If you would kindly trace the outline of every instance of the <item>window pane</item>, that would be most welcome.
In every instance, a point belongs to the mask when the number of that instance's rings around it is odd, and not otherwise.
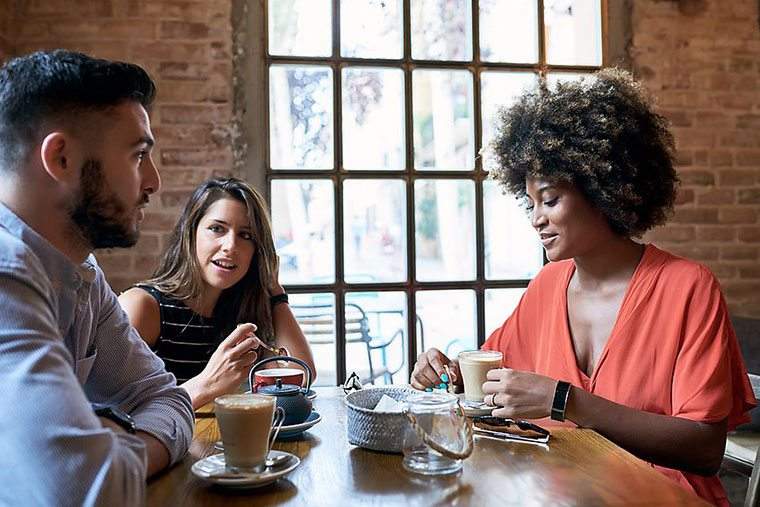
[[[270,148],[272,169],[333,169],[333,123],[332,72],[328,67],[312,66],[271,65],[270,70],[269,103],[270,119]]]
[[[476,329],[475,293],[471,290],[443,290],[441,291],[420,291],[416,293],[416,308],[418,320],[417,342],[420,353],[433,347],[437,348],[453,360],[460,351],[477,349]],[[420,321],[422,330],[420,333]]]
[[[334,240],[335,236],[334,217],[334,195],[332,182],[328,180],[294,180],[274,179],[271,189],[273,231],[276,249],[280,259],[280,281],[284,284],[332,283],[334,279]]]
[[[269,20],[269,53],[273,55],[314,56],[330,56],[332,43],[331,14],[331,0],[269,0],[268,4]]]
[[[437,170],[473,170],[474,164],[473,77],[469,71],[429,70],[415,70],[413,74],[414,142],[415,168]]]
[[[471,0],[411,0],[411,36],[412,58],[418,60],[444,60],[463,61],[472,59],[472,39]]]
[[[399,69],[387,69],[363,67],[343,68],[342,84],[343,124],[343,166],[348,169],[367,170],[403,170],[405,166],[404,131],[404,95],[403,72]]]
[[[374,384],[407,383],[409,376],[407,365],[407,332],[406,295],[401,292],[356,292],[346,294],[346,378],[354,371],[362,378],[363,383],[371,382],[374,377]]]
[[[482,135],[483,145],[486,149],[482,151],[482,161],[484,170],[489,171],[496,167],[496,162],[489,144],[493,139],[497,129],[498,113],[501,108],[508,108],[513,104],[516,98],[524,92],[536,86],[538,82],[536,74],[528,72],[482,72],[481,77],[481,101]]]
[[[534,63],[538,61],[538,31],[537,0],[480,0],[479,5],[480,52],[481,60],[492,62],[527,63]]]
[[[469,280],[475,279],[475,202],[474,182],[470,180],[416,180],[415,185],[415,216],[416,278],[421,281]]]
[[[601,40],[601,13],[600,0],[544,0],[544,6],[545,38],[546,42],[547,60],[548,64],[573,65],[601,65],[602,61]]]
[[[345,180],[344,185],[344,236],[343,240],[346,282],[353,283],[399,282],[406,280],[406,196],[404,180]]]
[[[340,8],[341,16],[341,55],[345,57],[401,59],[403,55],[402,20],[403,12],[401,0],[341,0]]]
[[[484,181],[485,273],[487,279],[528,279],[533,277],[543,266],[542,248],[538,236],[531,226],[529,218],[524,209],[512,195],[502,195],[502,190],[498,183],[492,180]]]
[[[547,85],[549,89],[554,89],[558,83],[564,83],[572,81],[581,79],[582,77],[590,75],[590,74],[563,72],[551,72],[553,73],[548,73],[546,77]]]
[[[316,293],[314,294],[289,294],[290,306],[311,348],[317,373],[317,379],[315,385],[320,386],[336,385],[337,380],[336,369],[335,296],[330,293]]]
[[[509,288],[507,289],[490,289],[485,291],[485,337],[488,338],[493,331],[500,327],[511,314],[517,306],[526,288]]]

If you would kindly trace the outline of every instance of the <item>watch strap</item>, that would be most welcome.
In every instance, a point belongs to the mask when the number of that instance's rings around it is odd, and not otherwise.
[[[283,303],[289,304],[289,300],[288,295],[287,293],[283,293],[281,294],[275,295],[270,297],[270,305],[273,309],[276,305]]]
[[[552,420],[561,421],[565,421],[565,413],[570,391],[571,384],[561,380],[557,382],[555,390],[550,416]]]
[[[97,416],[106,418],[112,421],[121,427],[130,434],[136,434],[136,426],[133,418],[127,413],[116,407],[94,404],[93,405],[94,412]]]

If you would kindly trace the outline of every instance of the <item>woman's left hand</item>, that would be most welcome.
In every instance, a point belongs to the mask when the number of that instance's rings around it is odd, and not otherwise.
[[[509,418],[534,419],[549,417],[557,381],[551,378],[538,374],[505,368],[490,370],[487,374],[488,381],[483,384],[484,402],[497,408],[491,412],[493,416]]]

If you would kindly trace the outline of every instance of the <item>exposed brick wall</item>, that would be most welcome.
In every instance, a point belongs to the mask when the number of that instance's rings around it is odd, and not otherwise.
[[[760,36],[756,0],[637,0],[633,1],[631,62],[635,71],[657,98],[660,110],[672,120],[678,147],[679,169],[683,184],[676,213],[671,222],[648,237],[664,247],[708,264],[718,276],[735,313],[760,317]],[[211,174],[233,170],[233,68],[230,0],[26,0],[0,3],[0,59],[41,48],[62,47],[82,50],[98,56],[133,61],[145,66],[158,81],[159,97],[152,119],[159,144],[155,155],[163,180],[163,190],[150,206],[139,247],[130,251],[101,252],[98,257],[117,291],[149,273],[183,202],[192,187]]]
[[[167,235],[191,190],[201,181],[212,174],[229,173],[232,167],[232,151],[230,137],[232,126],[232,34],[229,0],[31,0],[16,2],[0,2],[0,28],[5,20],[13,27],[12,42],[17,56],[37,50],[59,47],[82,51],[95,56],[134,62],[144,66],[157,81],[158,94],[152,115],[152,126],[158,142],[154,155],[163,181],[162,191],[151,200],[137,248],[98,252],[98,258],[113,286],[117,291],[148,275],[154,267]],[[4,59],[2,34],[0,34],[0,60]]]
[[[0,63],[13,55],[12,38],[10,33],[11,21],[12,16],[10,2],[0,2]]]
[[[680,2],[661,0],[635,0],[633,10],[633,46],[630,51],[635,73],[655,95],[659,109],[671,120],[677,143],[679,171],[682,182],[676,213],[667,226],[655,231],[649,238],[669,250],[703,262],[711,268],[719,278],[732,311],[738,314],[760,317],[760,32],[757,0],[684,0]]]

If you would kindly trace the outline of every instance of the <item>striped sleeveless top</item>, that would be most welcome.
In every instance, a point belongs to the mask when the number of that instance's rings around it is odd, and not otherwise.
[[[135,286],[148,292],[159,304],[160,314],[160,334],[152,350],[164,361],[167,370],[175,375],[178,384],[184,383],[201,372],[223,338],[221,328],[213,317],[209,318],[203,317],[186,306],[183,302],[163,293],[153,286],[140,284]]]

